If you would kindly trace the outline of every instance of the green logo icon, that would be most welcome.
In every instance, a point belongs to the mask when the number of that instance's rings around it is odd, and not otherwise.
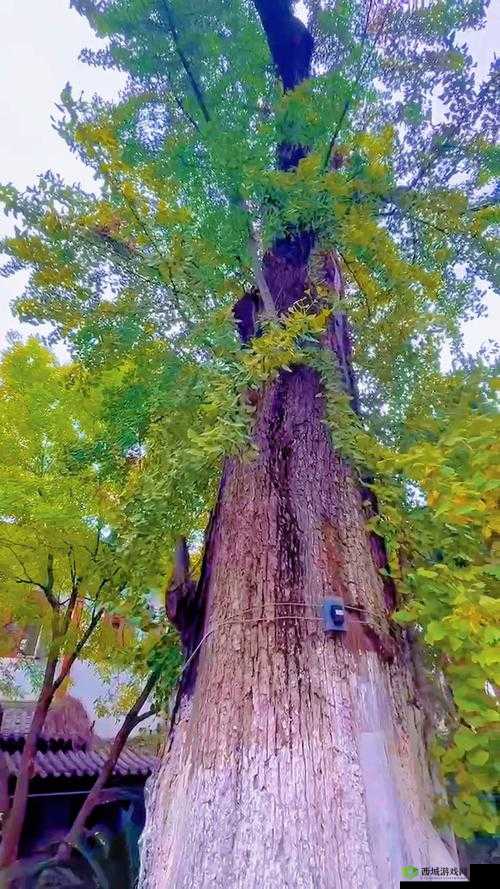
[[[402,869],[402,873],[404,878],[411,880],[419,875],[419,868],[414,866],[404,866]]]

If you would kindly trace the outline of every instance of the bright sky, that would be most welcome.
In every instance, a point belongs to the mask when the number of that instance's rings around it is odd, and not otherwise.
[[[84,19],[69,7],[69,0],[0,0],[0,181],[24,187],[32,183],[37,175],[51,168],[69,182],[78,181],[90,189],[94,185],[91,174],[51,127],[51,115],[58,115],[55,105],[66,82],[70,81],[76,96],[83,90],[88,96],[96,93],[107,98],[115,96],[125,80],[120,73],[95,68],[78,61],[79,51],[85,47],[97,48],[100,44]],[[28,334],[37,330],[28,325],[21,325],[11,315],[9,303],[22,289],[23,273],[13,278],[0,280],[0,348],[4,345],[6,332],[10,329],[21,329]],[[10,231],[13,223],[0,215],[0,233]]]
[[[95,93],[108,97],[115,95],[123,81],[119,73],[90,67],[78,61],[79,51],[86,46],[96,47],[98,42],[84,19],[69,7],[69,0],[0,0],[0,81],[2,85],[0,97],[0,182],[11,182],[20,187],[28,186],[39,173],[52,169],[69,181],[79,181],[89,188],[92,182],[89,173],[52,129],[50,118],[61,91],[68,80],[77,95],[82,90],[88,95]],[[492,0],[487,31],[472,35],[469,42],[481,73],[488,69],[500,31],[500,0]],[[474,351],[489,338],[500,338],[500,301],[492,295],[487,300],[490,317],[478,319],[468,324],[465,331],[467,349]],[[4,343],[7,330],[17,328],[29,333],[34,330],[28,325],[20,325],[10,314],[9,303],[22,289],[22,274],[7,280],[0,278],[0,348]],[[0,217],[0,231],[9,231],[12,226]]]

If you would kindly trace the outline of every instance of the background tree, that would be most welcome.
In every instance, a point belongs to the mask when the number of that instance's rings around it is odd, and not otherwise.
[[[24,345],[14,345],[4,356],[0,366],[0,446],[3,457],[0,475],[0,555],[2,644],[8,654],[16,637],[16,627],[22,631],[30,625],[40,629],[46,656],[32,723],[23,751],[18,780],[2,839],[0,858],[3,867],[10,864],[16,857],[24,820],[28,788],[38,738],[55,695],[63,688],[75,661],[82,658],[106,663],[110,673],[124,666],[139,677],[149,670],[145,659],[161,633],[161,622],[150,612],[146,587],[139,589],[130,584],[116,531],[120,500],[117,489],[99,477],[99,465],[82,460],[82,451],[95,437],[99,429],[100,394],[83,392],[75,381],[73,366],[58,366],[50,352],[33,338]],[[115,635],[109,623],[110,614],[126,619],[127,658],[117,651]]]
[[[138,578],[182,534],[195,545],[211,508],[198,580],[180,549],[166,603],[188,658],[159,775],[152,790],[144,845],[142,886],[290,884],[316,886],[397,884],[403,863],[450,864],[450,857],[431,824],[433,783],[425,741],[439,728],[443,769],[453,777],[452,825],[463,834],[496,828],[489,794],[496,785],[490,749],[495,721],[493,557],[494,424],[488,355],[474,365],[460,353],[460,324],[482,307],[478,279],[494,282],[496,74],[477,84],[470,55],[456,32],[483,24],[485,3],[435,0],[419,10],[391,2],[305,3],[301,22],[288,2],[208,2],[194,10],[182,0],[79,1],[74,4],[108,42],[108,50],[85,56],[92,63],[118,66],[129,73],[128,90],[117,105],[77,100],[65,89],[59,131],[97,174],[102,190],[97,198],[48,175],[24,195],[4,187],[4,204],[19,220],[15,236],[4,243],[9,273],[28,265],[32,276],[16,307],[23,320],[50,321],[93,383],[106,379],[106,421],[125,436],[134,468],[127,477],[128,504],[122,530]],[[332,592],[343,597],[349,610],[348,632],[339,640],[324,636],[318,606]],[[427,679],[414,637],[425,636],[430,661]],[[445,343],[454,350],[454,369],[444,373],[439,358]],[[439,691],[442,671],[454,694],[451,706]]]
[[[93,810],[102,800],[104,790],[111,776],[115,766],[132,731],[145,720],[165,709],[166,703],[179,672],[180,651],[172,644],[172,639],[167,632],[151,647],[150,643],[145,646],[145,651],[136,653],[136,670],[139,658],[144,656],[149,672],[136,695],[129,690],[129,694],[133,700],[114,738],[100,772],[85,800],[69,832],[57,851],[55,861],[67,861],[85,829],[86,824]],[[148,700],[151,705],[148,709],[143,709]]]

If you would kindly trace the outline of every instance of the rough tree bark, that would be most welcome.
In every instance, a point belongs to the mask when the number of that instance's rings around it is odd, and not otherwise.
[[[259,456],[251,463],[229,458],[225,465],[218,498],[206,536],[203,570],[195,593],[185,566],[173,588],[185,593],[189,612],[197,601],[198,624],[192,638],[182,626],[190,662],[181,686],[159,771],[149,783],[146,825],[142,840],[141,889],[374,889],[399,885],[402,866],[456,866],[455,857],[432,826],[433,789],[407,638],[390,621],[395,589],[378,571],[386,564],[383,543],[366,530],[366,517],[375,506],[352,469],[334,450],[324,419],[325,404],[320,379],[313,369],[301,366],[284,373],[263,389],[257,405],[254,437]],[[291,15],[289,2],[255,2],[273,57],[286,90],[307,76],[311,46],[302,23],[276,20]],[[314,239],[309,233],[292,232],[267,254],[263,270],[278,313],[287,312],[308,285],[308,262]],[[345,317],[334,317],[322,344],[339,367],[355,407],[356,399],[350,356],[350,337]],[[319,605],[328,596],[341,596],[350,607],[347,632],[327,637],[319,617]],[[304,154],[301,146],[279,146],[278,162],[283,168]],[[289,54],[298,46],[308,53],[307,65],[298,59],[295,77],[284,53],[287,34]],[[171,616],[183,613],[177,600]]]
[[[206,546],[205,568],[198,593],[206,602],[206,629],[216,628],[201,646],[196,682],[183,694],[159,772],[149,791],[147,824],[144,836],[142,886],[151,889],[206,887],[306,887],[315,889],[397,886],[403,865],[452,865],[451,858],[431,824],[432,785],[422,738],[423,716],[418,707],[405,640],[391,634],[385,591],[365,522],[362,494],[354,474],[332,449],[324,424],[320,382],[313,370],[299,367],[268,387],[260,402],[256,438],[261,453],[253,465],[231,460],[227,463]],[[318,603],[335,593],[360,610],[350,612],[347,634],[328,639],[318,618]]]

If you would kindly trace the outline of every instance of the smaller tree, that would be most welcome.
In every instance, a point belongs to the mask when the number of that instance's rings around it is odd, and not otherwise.
[[[26,811],[29,782],[38,739],[55,694],[62,688],[76,660],[84,656],[98,662],[113,655],[113,639],[104,616],[117,614],[126,620],[128,642],[126,654],[131,663],[138,644],[143,647],[147,632],[153,629],[153,643],[159,636],[151,621],[146,590],[127,583],[127,562],[116,530],[121,503],[117,484],[102,476],[98,462],[81,459],[82,446],[99,437],[102,395],[96,386],[92,393],[81,391],[75,381],[74,365],[58,366],[52,354],[34,338],[23,345],[18,344],[6,353],[0,365],[0,449],[4,457],[0,475],[0,618],[10,647],[17,628],[33,625],[40,627],[46,658],[32,723],[24,746],[17,783],[0,846],[0,867],[7,867],[16,859]]]
[[[181,664],[181,651],[174,641],[175,632],[172,627],[160,628],[158,624],[153,624],[149,636],[144,640],[145,644],[137,647],[134,663],[135,669],[148,670],[141,683],[132,682],[129,688],[132,701],[114,738],[100,772],[91,790],[87,796],[68,834],[60,845],[56,855],[56,862],[68,861],[85,828],[87,821],[96,805],[100,804],[106,796],[104,792],[115,766],[132,731],[142,722],[167,707],[167,700],[178,677]],[[148,702],[148,708],[143,709]]]

